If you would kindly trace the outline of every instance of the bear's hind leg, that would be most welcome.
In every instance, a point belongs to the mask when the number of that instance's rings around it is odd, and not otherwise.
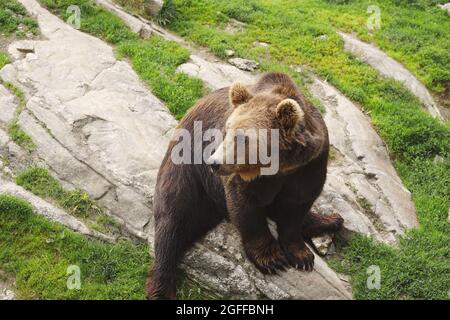
[[[330,234],[338,232],[342,228],[344,220],[340,215],[336,213],[331,215],[323,215],[316,213],[310,210],[303,220],[302,229],[303,236],[306,238],[312,238],[324,235],[325,234]]]

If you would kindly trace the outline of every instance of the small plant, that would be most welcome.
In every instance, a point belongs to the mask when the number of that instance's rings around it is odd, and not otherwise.
[[[156,18],[156,22],[161,25],[164,26],[169,24],[177,18],[178,14],[178,12],[175,4],[173,0],[165,0],[161,9]]]
[[[10,59],[8,54],[4,52],[1,52],[0,50],[0,69],[2,69],[6,64],[10,63]]]
[[[17,120],[14,120],[8,127],[8,133],[11,139],[18,145],[29,151],[33,151],[36,147],[32,139],[26,132],[21,129],[19,125]]]
[[[38,34],[38,25],[35,19],[30,18],[24,7],[16,0],[0,0],[0,27],[1,33],[7,36],[14,35],[20,38],[28,32],[30,32],[34,35]],[[21,26],[21,30],[19,30],[19,26]]]
[[[33,141],[31,137],[20,127],[19,123],[19,117],[21,113],[25,108],[26,104],[26,99],[25,95],[22,90],[9,81],[3,81],[0,77],[0,84],[2,84],[13,94],[17,97],[19,103],[15,112],[14,118],[11,122],[8,127],[8,133],[11,139],[17,144],[22,147],[26,150],[30,152],[35,150],[36,146]]]
[[[89,195],[84,191],[78,189],[74,190],[65,190],[61,185],[59,181],[52,177],[46,169],[38,167],[30,167],[17,175],[16,179],[16,183],[37,196],[53,201],[58,205],[69,213],[75,216],[86,220],[97,229],[102,232],[109,231],[117,231],[118,226],[111,222],[112,218],[109,217],[95,201],[91,199]]]

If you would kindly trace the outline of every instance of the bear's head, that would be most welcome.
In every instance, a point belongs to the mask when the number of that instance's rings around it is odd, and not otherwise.
[[[220,175],[229,175],[234,173],[240,175],[243,180],[250,181],[261,175],[271,175],[293,171],[314,156],[308,148],[308,144],[310,136],[306,129],[307,120],[304,108],[301,104],[302,99],[296,99],[295,95],[290,95],[276,87],[252,93],[247,87],[239,83],[234,83],[229,90],[229,100],[232,110],[225,124],[223,141],[207,161],[213,170]]]

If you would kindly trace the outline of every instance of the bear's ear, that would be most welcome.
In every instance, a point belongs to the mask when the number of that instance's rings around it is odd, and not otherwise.
[[[284,129],[289,132],[293,132],[292,131],[299,122],[303,120],[304,116],[304,112],[296,101],[292,99],[285,99],[279,103],[276,108],[276,116],[282,125]]]
[[[243,84],[237,82],[231,85],[229,92],[229,98],[230,102],[233,107],[236,107],[249,101],[252,97],[252,95]]]

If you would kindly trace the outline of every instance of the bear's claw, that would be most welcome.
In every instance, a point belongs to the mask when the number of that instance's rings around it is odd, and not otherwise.
[[[269,243],[264,245],[244,245],[247,256],[249,259],[261,273],[266,274],[275,274],[279,271],[285,271],[288,266],[288,262],[285,257],[281,248],[277,242],[274,240]]]
[[[308,271],[312,271],[314,266],[314,255],[306,245],[290,244],[283,247],[284,253],[289,265],[297,269]]]

